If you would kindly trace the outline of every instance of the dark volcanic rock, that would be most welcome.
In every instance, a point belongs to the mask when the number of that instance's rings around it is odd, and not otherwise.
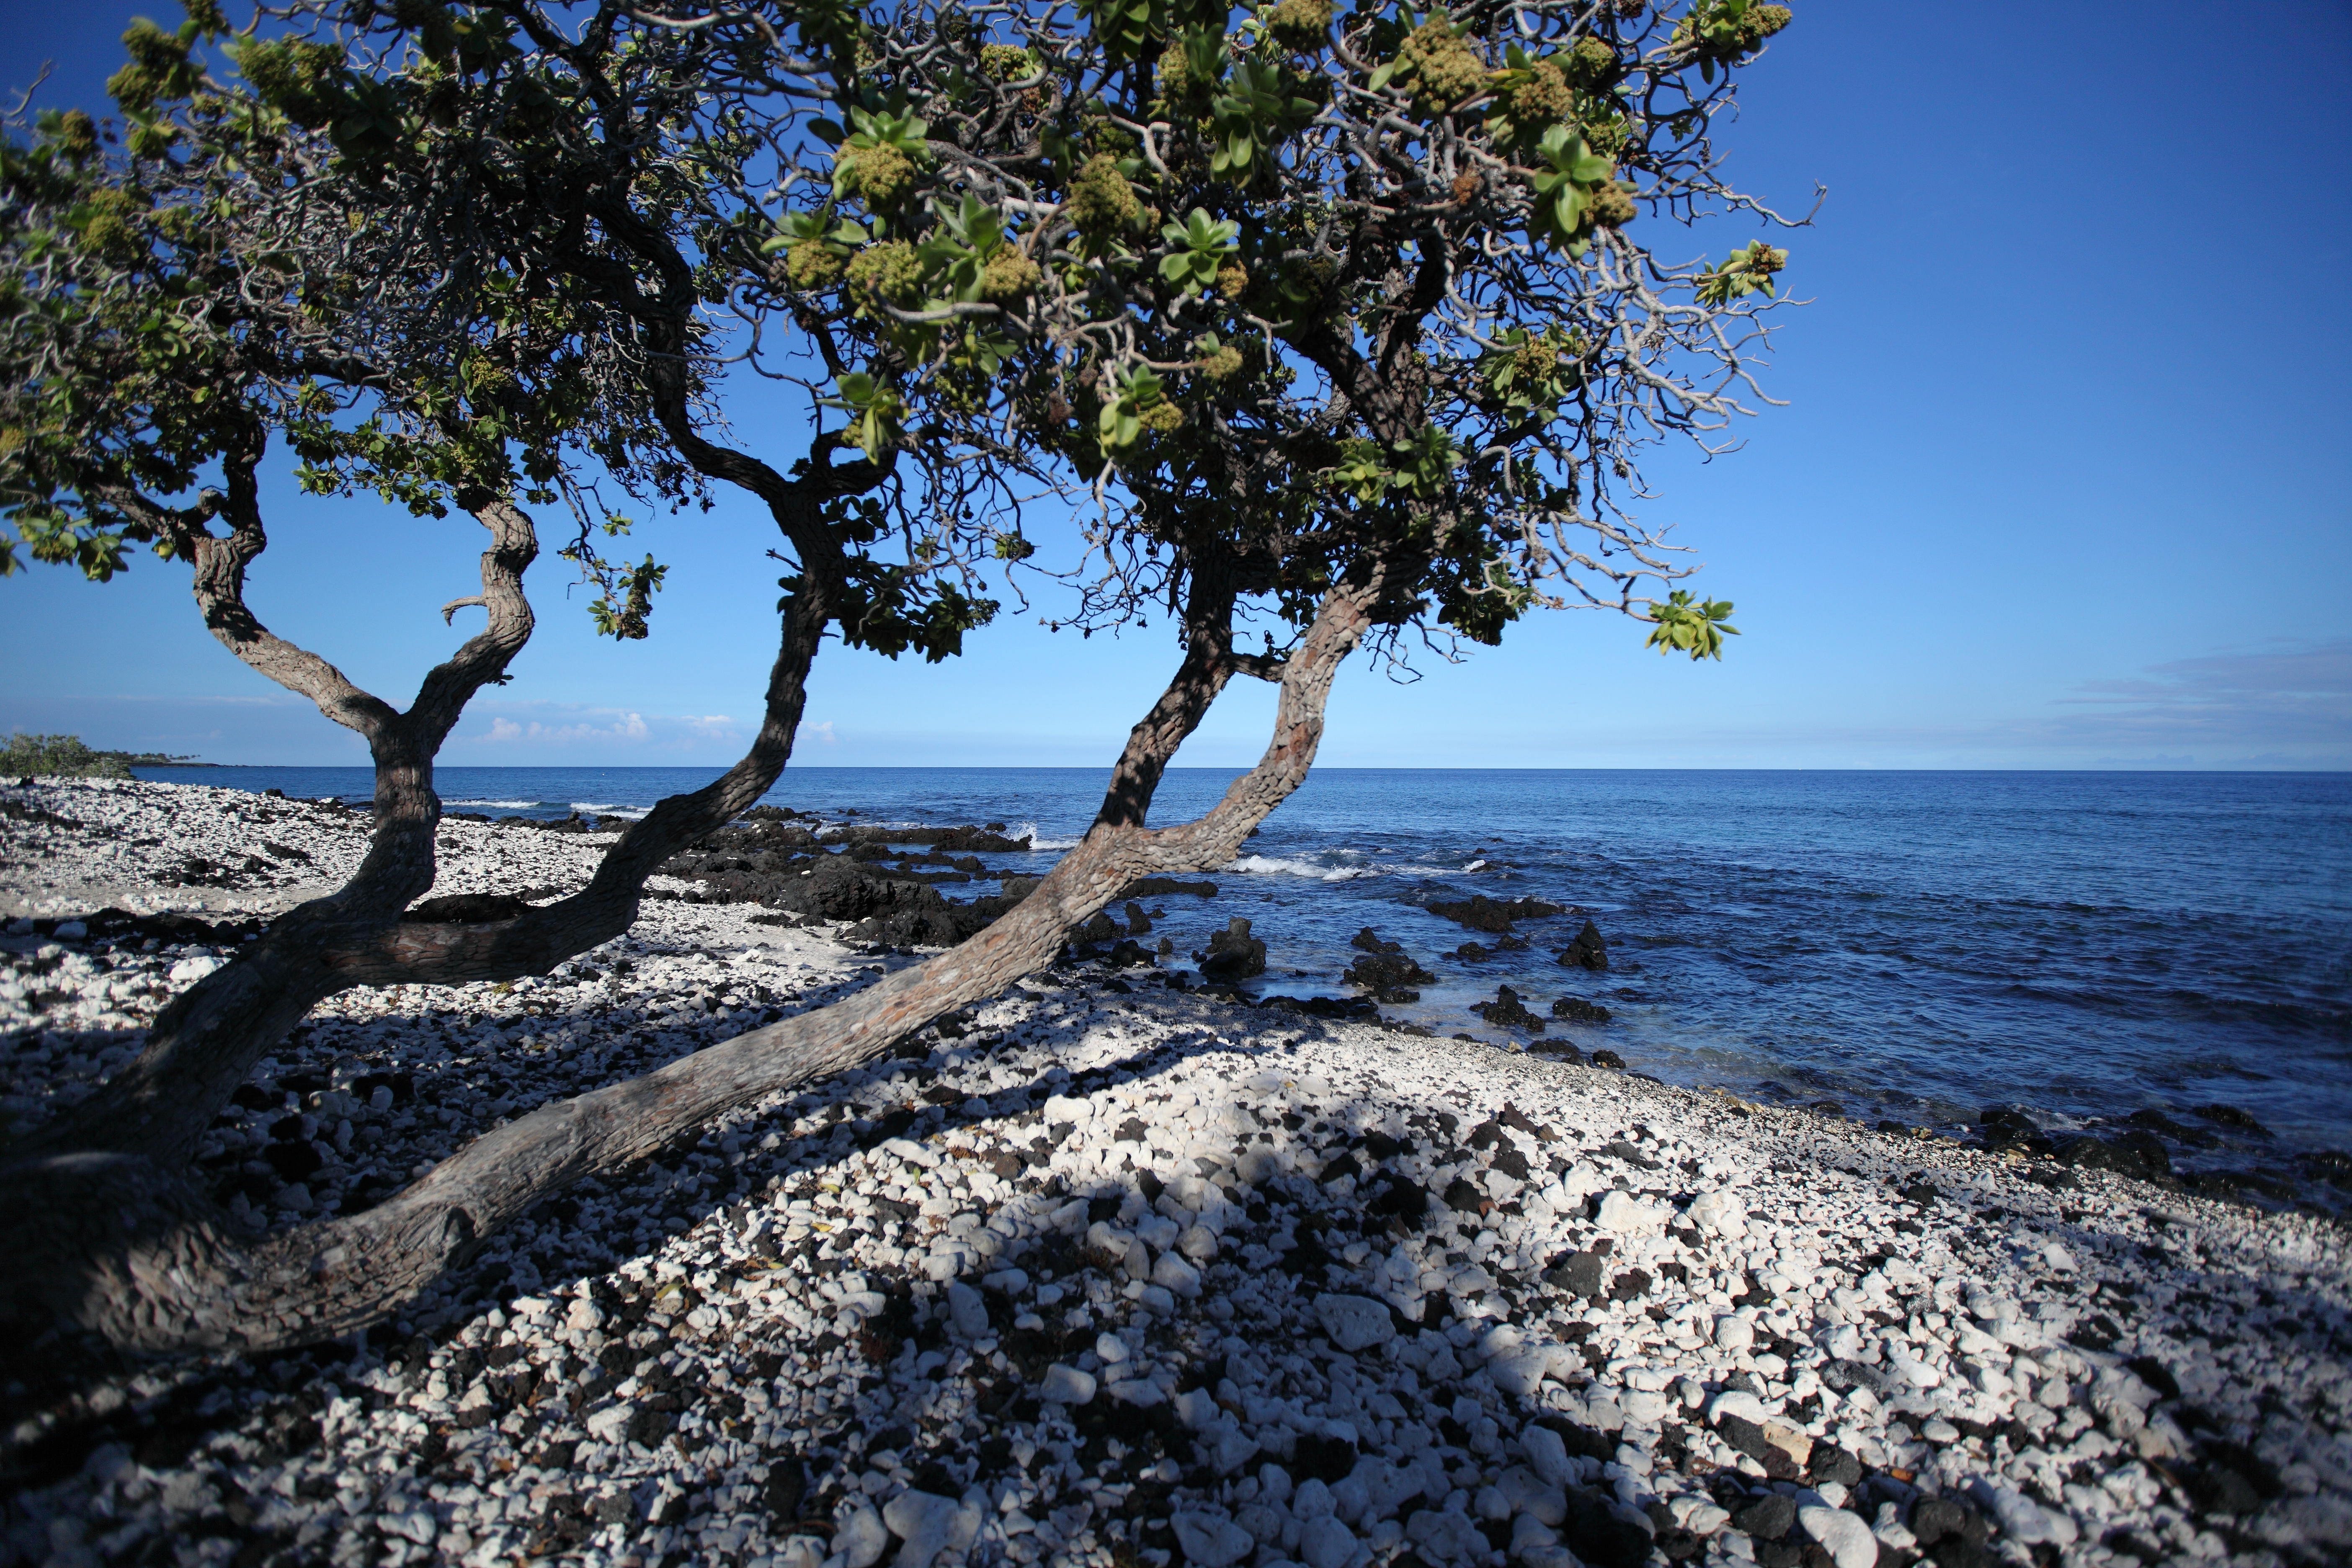
[[[1835,1359],[1824,1364],[1820,1373],[1824,1384],[1836,1392],[1844,1393],[1857,1386],[1866,1387],[1875,1394],[1884,1394],[1893,1386],[1889,1375],[1872,1364],[1851,1359]]]
[[[2151,1108],[2144,1108],[2130,1114],[2126,1120],[2134,1126],[2145,1128],[2182,1143],[2200,1148],[2210,1148],[2218,1142],[2211,1133],[2176,1121],[2160,1110]]]
[[[913,828],[857,826],[831,829],[815,841],[829,845],[922,845],[950,852],[1026,852],[1033,847],[1027,836],[1013,840],[973,825],[950,827]]]
[[[1481,1212],[1489,1200],[1482,1190],[1464,1178],[1456,1177],[1450,1182],[1441,1195],[1448,1207],[1458,1213],[1475,1214]]]
[[[1827,1440],[1815,1440],[1811,1454],[1808,1477],[1816,1487],[1832,1481],[1849,1488],[1856,1487],[1862,1479],[1863,1472],[1859,1458],[1847,1449]]]
[[[2196,1114],[2210,1121],[2263,1137],[2270,1136],[2269,1131],[2251,1114],[2240,1109],[2224,1104],[2215,1103],[2196,1108]]]
[[[962,882],[987,872],[980,861],[967,853],[959,859],[950,850],[994,849],[1026,850],[1029,841],[1007,839],[981,828],[844,829],[825,834],[821,843],[845,846],[839,853],[825,853],[817,836],[779,816],[756,815],[709,835],[658,868],[661,874],[699,883],[697,890],[681,895],[687,901],[719,903],[757,902],[809,918],[874,922],[863,934],[876,940],[938,945],[961,941],[1008,909],[1013,900],[982,900],[970,906],[950,905],[927,887],[932,882]],[[891,853],[892,843],[931,846],[920,858]],[[902,862],[895,875],[878,863],[893,859]],[[905,890],[919,888],[929,898]]]
[[[1607,1023],[1612,1016],[1607,1008],[1571,995],[1562,995],[1550,1004],[1550,1015],[1556,1018],[1576,1023]]]
[[[1717,1429],[1725,1443],[1762,1465],[1768,1477],[1775,1480],[1796,1480],[1801,1474],[1791,1456],[1768,1439],[1761,1426],[1741,1416],[1727,1413],[1717,1420]],[[1787,1523],[1794,1523],[1794,1506],[1787,1498],[1771,1499],[1790,1507]],[[1755,1529],[1749,1529],[1750,1534],[1759,1534]]]
[[[1234,917],[1224,931],[1212,935],[1206,953],[1199,956],[1200,969],[1205,978],[1227,982],[1264,973],[1265,967],[1265,942],[1250,935],[1251,922],[1246,918]]]
[[[2314,1179],[2324,1180],[2339,1186],[2352,1186],[2352,1152],[2337,1150],[2321,1150],[2308,1152],[2299,1157],[2298,1163],[2305,1174]]]
[[[1557,962],[1564,965],[1582,968],[1596,972],[1606,971],[1608,967],[1607,944],[1594,921],[1589,919],[1568,947],[1558,955]]]
[[[2012,1106],[1990,1106],[1980,1111],[1978,1120],[1979,1131],[1988,1147],[1995,1150],[2016,1148],[2037,1155],[2048,1155],[2054,1151],[2054,1143],[2021,1109]]]
[[[944,906],[944,899],[926,884],[874,871],[845,858],[824,857],[809,868],[808,874],[780,881],[763,901],[773,907],[831,920],[863,920],[913,910],[934,910]]]
[[[1760,1541],[1778,1541],[1786,1536],[1796,1521],[1796,1507],[1792,1499],[1777,1493],[1768,1493],[1734,1514],[1731,1521],[1734,1527]]]
[[[1118,896],[1120,900],[1139,900],[1177,894],[1186,894],[1205,898],[1216,898],[1218,890],[1214,882],[1204,880],[1189,882],[1163,877],[1140,879],[1126,887]]]
[[[1429,1211],[1431,1198],[1425,1188],[1406,1176],[1392,1174],[1387,1178],[1387,1185],[1367,1204],[1367,1211],[1373,1215],[1396,1219],[1412,1228],[1418,1229],[1424,1224]]]
[[[1430,911],[1475,931],[1496,933],[1509,933],[1516,920],[1549,917],[1565,912],[1562,907],[1534,899],[1495,900],[1477,893],[1468,900],[1435,900],[1426,906]]]
[[[1980,1547],[1990,1539],[1990,1529],[1980,1514],[1964,1503],[1947,1498],[1923,1497],[1914,1506],[1909,1527],[1922,1548],[1931,1548],[1948,1541],[1957,1541]]]
[[[1623,1058],[1616,1052],[1605,1048],[1593,1051],[1590,1058],[1592,1066],[1605,1068],[1622,1069],[1625,1065]]]
[[[1474,1005],[1470,1010],[1493,1026],[1515,1029],[1532,1034],[1542,1034],[1547,1026],[1545,1022],[1527,1009],[1518,994],[1509,985],[1500,985],[1495,1001]]]
[[[1379,1002],[1397,1003],[1419,1000],[1419,992],[1411,988],[1435,981],[1436,977],[1406,953],[1400,942],[1381,939],[1371,928],[1364,927],[1352,939],[1351,945],[1362,952],[1341,977],[1345,982],[1370,990]]]
[[[1569,1255],[1543,1276],[1547,1283],[1579,1298],[1591,1299],[1601,1295],[1605,1283],[1604,1264],[1601,1258],[1591,1252],[1580,1251]]]
[[[2065,1141],[2057,1145],[2057,1156],[2063,1163],[2080,1168],[2105,1170],[2139,1180],[2170,1173],[2169,1159],[2160,1140],[2152,1131],[2134,1127],[2117,1136],[2105,1139],[2084,1133]]]

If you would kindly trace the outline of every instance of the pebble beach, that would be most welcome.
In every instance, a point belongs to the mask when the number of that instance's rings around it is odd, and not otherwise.
[[[756,1105],[651,1160],[552,1195],[393,1324],[284,1358],[161,1363],[68,1381],[9,1357],[0,1433],[0,1563],[725,1563],[743,1567],[1625,1568],[1663,1562],[1787,1568],[2343,1562],[2352,1557],[2352,1293],[2342,1221],[2253,1207],[1912,1129],[1891,1131],[1466,1040],[1189,994],[1155,969],[1070,961],[929,1026],[870,1067]],[[256,1235],[373,1203],[499,1121],[832,1000],[925,954],[657,878],[633,931],[536,980],[346,994],[316,1010],[215,1121],[199,1163],[232,1222]],[[196,785],[55,780],[0,789],[0,1120],[17,1138],[136,1055],[155,1010],[294,903],[332,889],[363,853],[367,816],[342,806]],[[585,883],[610,833],[447,820],[436,892],[556,896]]]

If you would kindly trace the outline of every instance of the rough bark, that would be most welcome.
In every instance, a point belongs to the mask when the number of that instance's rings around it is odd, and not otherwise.
[[[357,687],[330,662],[268,632],[245,601],[246,573],[267,543],[251,461],[234,466],[219,513],[229,526],[226,537],[193,527],[182,540],[194,564],[194,594],[207,627],[243,661],[366,738],[375,766],[374,830],[363,862],[341,889],[289,911],[231,963],[172,1001],[156,1018],[142,1055],[81,1105],[32,1135],[29,1150],[132,1152],[167,1169],[188,1163],[205,1125],[258,1059],[322,998],[347,985],[333,967],[336,955],[387,926],[433,883],[439,802],[432,788],[433,758],[473,691],[499,676],[530,635],[533,620],[520,581],[538,547],[530,517],[505,500],[483,500],[475,513],[493,535],[479,566],[488,625],[425,678],[415,702],[405,715]]]
[[[5,1183],[38,1217],[8,1224],[3,1240],[28,1262],[0,1291],[0,1316],[73,1329],[135,1354],[205,1349],[265,1350],[333,1337],[381,1320],[463,1260],[479,1240],[562,1185],[651,1153],[711,1118],[870,1059],[940,1013],[994,994],[1053,959],[1067,932],[1139,876],[1192,872],[1228,861],[1252,829],[1304,780],[1320,741],[1327,698],[1339,665],[1365,635],[1382,584],[1373,570],[1333,591],[1283,667],[1276,729],[1259,762],[1202,818],[1157,831],[1141,826],[1145,798],[1107,799],[1103,817],[1022,904],[967,942],[830,1006],[753,1031],[643,1077],[546,1107],[481,1137],[405,1190],[364,1214],[301,1227],[252,1245],[226,1235],[173,1173],[134,1152],[67,1152],[20,1163]],[[1196,637],[1171,689],[1130,736],[1118,777],[1155,780],[1234,668],[1213,655],[1221,640]]]

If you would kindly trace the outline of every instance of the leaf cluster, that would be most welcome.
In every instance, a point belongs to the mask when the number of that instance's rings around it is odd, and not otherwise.
[[[124,37],[131,61],[110,83],[126,130],[110,145],[86,113],[46,113],[7,128],[0,164],[0,574],[18,568],[19,552],[104,580],[124,566],[132,543],[184,557],[218,507],[192,490],[250,473],[273,438],[295,454],[300,483],[318,494],[370,489],[423,516],[498,497],[552,503],[583,496],[586,464],[633,487],[677,496],[688,488],[640,396],[613,371],[606,325],[577,300],[490,257],[464,278],[403,243],[411,232],[385,148],[418,150],[456,126],[350,60],[343,47],[297,37],[230,39],[217,63],[198,47],[226,32],[217,9],[199,0],[174,35],[140,22]],[[445,84],[468,70],[496,74],[514,64],[498,32],[462,19],[449,23],[447,48],[419,68]],[[366,102],[399,122],[370,128],[352,117]]]
[[[837,374],[828,395],[862,450],[951,437],[1045,452],[1092,489],[1102,509],[1087,616],[1135,618],[1210,552],[1223,554],[1277,618],[1312,614],[1312,586],[1377,556],[1397,588],[1383,614],[1484,641],[1536,605],[1608,604],[1649,619],[1641,588],[1686,573],[1661,536],[1632,519],[1643,450],[1671,436],[1718,450],[1743,404],[1787,252],[1758,241],[1718,261],[1666,261],[1639,241],[1643,212],[1675,220],[1762,209],[1725,184],[1708,128],[1731,100],[1732,74],[1789,22],[1784,9],[1711,0],[1644,7],[1469,3],[1444,12],[1287,0],[1235,16],[1138,0],[1087,5],[1071,14],[1015,3],[950,10],[912,0],[860,17],[855,67],[750,49],[715,84],[728,103],[805,101],[821,153],[775,184],[769,245],[788,258],[771,279],[781,305],[867,322],[881,353]],[[1020,258],[1011,287],[982,286],[993,254]],[[866,161],[888,150],[887,180],[872,177]]]

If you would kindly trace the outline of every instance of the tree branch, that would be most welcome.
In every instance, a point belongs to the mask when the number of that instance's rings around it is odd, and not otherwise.
[[[0,1278],[0,1323],[67,1324],[131,1352],[159,1353],[199,1348],[258,1352],[333,1337],[378,1321],[467,1257],[480,1240],[555,1190],[649,1153],[712,1118],[866,1061],[941,1013],[996,993],[1053,959],[1070,928],[1098,910],[1139,876],[1202,870],[1229,859],[1249,830],[1302,783],[1319,741],[1323,709],[1339,666],[1366,633],[1381,579],[1372,568],[1329,593],[1288,661],[1274,732],[1260,762],[1201,820],[1159,832],[1100,821],[1021,904],[963,944],[829,1006],[751,1032],[642,1077],[541,1108],[478,1139],[404,1191],[362,1215],[300,1227],[248,1247],[226,1236],[178,1175],[132,1153],[73,1152],[33,1157],[0,1173],[0,1184],[23,1201],[0,1208],[0,1241],[20,1266]],[[754,797],[751,759],[681,806],[677,818]],[[1185,735],[1176,725],[1150,728],[1144,761],[1163,767]],[[822,628],[822,614],[795,614],[788,626]]]

